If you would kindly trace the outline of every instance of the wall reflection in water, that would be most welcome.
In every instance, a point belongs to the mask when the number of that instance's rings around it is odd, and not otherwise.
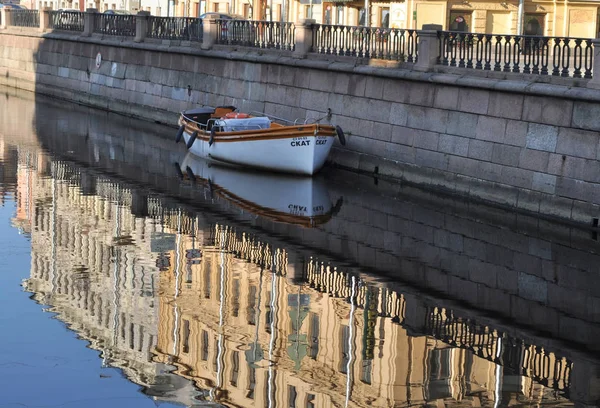
[[[138,206],[136,192],[105,175],[96,174],[68,162],[57,160],[33,148],[5,148],[3,163],[18,159],[16,170],[18,211],[13,222],[32,238],[31,276],[24,284],[37,301],[50,305],[62,320],[100,352],[105,363],[122,368],[131,380],[146,387],[146,392],[189,405],[208,400],[231,406],[328,407],[398,406],[475,407],[567,405],[577,364],[524,340],[456,315],[450,310],[439,307],[418,308],[412,298],[388,285],[331,263],[315,254],[307,256],[286,245],[277,245],[228,222],[212,222],[199,212],[193,212],[151,194],[144,203],[149,216],[135,217],[131,208]],[[407,321],[419,321],[424,332],[409,332]]]

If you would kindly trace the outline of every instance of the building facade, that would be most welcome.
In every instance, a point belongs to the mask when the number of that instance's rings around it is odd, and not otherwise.
[[[78,0],[24,0],[20,3],[29,8],[73,9],[83,11],[88,8],[95,8],[102,12],[109,10],[126,10],[132,12],[147,11],[156,16],[196,17],[208,12],[230,13],[254,20],[284,21],[299,22],[310,17],[320,24],[328,24],[354,26],[367,25],[375,27],[410,29],[419,29],[425,24],[439,24],[446,30],[494,34],[560,36],[583,38],[596,38],[600,30],[600,4],[597,0],[581,1],[543,1],[523,0],[522,12],[518,11],[521,3],[517,0],[498,1],[488,0],[405,0],[401,1],[307,0],[232,0],[224,1],[202,0],[96,0],[92,1]],[[522,24],[518,22],[522,14]]]

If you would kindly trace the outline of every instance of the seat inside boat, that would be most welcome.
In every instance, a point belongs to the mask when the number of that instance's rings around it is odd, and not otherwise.
[[[188,110],[183,112],[184,117],[192,121],[203,124],[206,124],[215,112],[215,108],[211,107],[199,107],[201,108],[196,108]]]
[[[220,106],[216,108],[210,107],[201,107],[187,110],[182,113],[188,119],[201,124],[208,125],[210,118],[219,118],[227,113],[235,111],[237,109],[233,106]]]

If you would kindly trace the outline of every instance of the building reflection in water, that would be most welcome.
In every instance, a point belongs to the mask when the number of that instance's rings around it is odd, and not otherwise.
[[[135,217],[131,210],[135,195],[130,188],[65,162],[56,161],[39,152],[20,151],[16,172],[18,208],[14,223],[31,236],[32,248],[31,276],[24,284],[38,302],[50,305],[62,320],[100,352],[104,364],[120,367],[131,380],[143,386],[147,394],[190,406],[206,399],[228,406],[302,407],[425,406],[438,407],[567,406],[575,363],[493,328],[487,327],[440,307],[417,308],[411,300],[384,283],[339,268],[316,255],[308,256],[283,245],[278,246],[244,229],[221,222],[208,222],[202,214],[167,205],[159,196],[147,198],[148,217]],[[407,330],[409,319],[421,321],[424,332],[414,333]]]

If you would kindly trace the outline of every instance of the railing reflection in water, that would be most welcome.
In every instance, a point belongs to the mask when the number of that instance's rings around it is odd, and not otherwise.
[[[527,344],[523,340],[511,337],[497,330],[493,330],[488,327],[479,325],[473,321],[456,317],[452,311],[441,308],[433,307],[428,310],[428,318],[426,322],[426,328],[427,334],[439,339],[454,347],[466,348],[478,356],[509,368],[519,375],[524,375],[547,387],[568,392],[570,385],[571,374],[573,363],[564,358],[558,358],[552,353],[546,352],[543,347]]]
[[[280,403],[313,401],[315,406],[342,405],[347,399],[358,406],[375,406],[399,403],[425,404],[443,395],[431,388],[439,378],[471,384],[471,388],[493,390],[489,378],[496,378],[503,366],[522,374],[523,390],[536,388],[527,377],[568,394],[573,363],[475,322],[457,318],[450,309],[428,308],[419,322],[408,316],[405,296],[383,284],[372,283],[314,256],[293,263],[289,250],[242,228],[206,221],[203,215],[165,204],[163,198],[152,196],[147,202],[149,217],[140,220],[129,212],[135,192],[108,178],[94,177],[94,194],[82,195],[80,189],[88,174],[65,162],[51,162],[51,178],[36,178],[34,169],[20,167],[19,188],[28,188],[32,195],[20,195],[18,206],[27,206],[32,217],[32,275],[27,286],[53,305],[55,312],[86,338],[95,337],[94,345],[112,357],[110,363],[127,366],[128,377],[145,384],[154,363],[175,364],[178,374],[195,382],[200,388],[210,390],[204,398],[219,402],[263,406],[270,400]],[[446,373],[434,372],[430,361],[442,351],[456,357]],[[468,389],[459,391],[445,390],[443,397],[464,401],[471,399]],[[404,326],[425,326],[425,334],[409,336]],[[166,256],[170,262],[158,266],[154,261]],[[153,239],[159,235],[168,238],[159,246]],[[533,395],[519,394],[522,401]],[[73,268],[75,258],[82,266]]]

